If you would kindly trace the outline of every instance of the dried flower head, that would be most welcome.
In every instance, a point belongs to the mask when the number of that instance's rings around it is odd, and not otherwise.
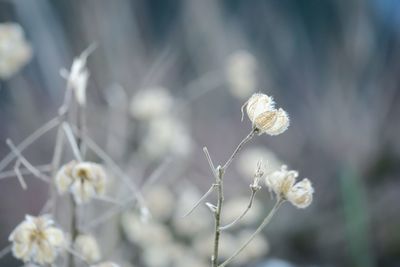
[[[18,225],[10,235],[9,239],[12,243],[12,250],[14,257],[18,258],[25,262],[29,262],[31,261],[40,264],[50,264],[54,262],[58,254],[63,248],[65,244],[65,237],[62,230],[54,226],[54,222],[50,219],[48,215],[37,217],[26,215],[25,220]]]
[[[59,193],[64,193],[67,191],[71,192],[74,198],[75,202],[79,204],[86,203],[92,198],[97,195],[103,194],[105,190],[106,175],[105,171],[102,166],[96,163],[90,162],[78,162],[72,161],[61,168],[56,175],[55,179],[57,190],[58,188]]]
[[[121,267],[117,264],[112,262],[104,262],[94,265],[89,266],[91,267]]]
[[[143,120],[147,120],[155,118],[162,115],[169,111],[173,104],[173,100],[168,90],[162,87],[153,87],[151,88],[147,88],[140,91],[135,95],[131,103],[130,109],[132,116],[138,119]]]
[[[88,79],[90,75],[86,65],[87,59],[91,52],[95,49],[96,45],[90,45],[86,50],[82,52],[80,56],[74,59],[69,72],[65,70],[61,71],[62,76],[67,79],[67,87],[73,90],[75,97],[76,101],[83,107],[86,103],[86,91]]]
[[[231,54],[228,58],[226,66],[226,72],[227,80],[229,84],[229,88],[232,94],[237,98],[244,99],[250,96],[254,91],[257,86],[257,79],[256,75],[257,69],[257,62],[255,58],[252,54],[247,51],[243,50],[239,50]]]
[[[313,199],[313,194],[314,190],[310,181],[306,178],[301,181],[295,184],[288,193],[287,195],[287,199],[294,205],[299,208],[304,208],[308,207],[311,203]]]
[[[20,25],[13,23],[0,23],[0,78],[7,79],[14,75],[16,73],[31,59],[32,55],[32,51],[31,47],[25,39],[24,32]]]
[[[289,124],[289,118],[286,112],[282,108],[276,109],[275,107],[275,103],[271,97],[267,95],[261,93],[257,93],[252,95],[245,105],[246,107],[247,114],[254,127],[259,131],[259,134],[265,133],[271,135],[278,135],[284,132],[288,128]]]
[[[96,240],[93,236],[89,235],[78,235],[75,240],[74,244],[74,248],[78,254],[84,258],[86,262],[91,263],[98,262],[101,258],[101,254],[99,246]]]
[[[312,196],[314,191],[310,181],[306,178],[299,182],[295,183],[298,176],[298,172],[293,170],[287,170],[287,166],[282,165],[281,170],[272,173],[266,176],[266,184],[270,190],[274,192],[278,197],[282,199],[287,200],[297,207],[300,208],[306,208],[311,204],[312,200]]]

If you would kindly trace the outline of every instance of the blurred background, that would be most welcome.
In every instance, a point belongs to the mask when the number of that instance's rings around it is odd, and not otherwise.
[[[21,26],[27,43],[19,65],[11,71],[3,71],[0,80],[0,141],[10,137],[17,144],[40,126],[55,116],[64,96],[66,82],[59,74],[60,69],[69,68],[74,58],[91,44],[96,43],[97,47],[88,60],[90,75],[87,92],[88,132],[137,183],[146,185],[146,180],[158,166],[163,165],[162,174],[144,195],[159,210],[167,228],[175,223],[164,210],[178,210],[180,198],[186,204],[195,202],[195,195],[206,191],[213,181],[201,148],[207,146],[215,163],[223,162],[252,127],[246,117],[242,123],[240,108],[252,93],[261,92],[274,96],[278,107],[282,107],[290,114],[291,124],[288,131],[276,137],[263,135],[254,139],[243,151],[227,174],[226,180],[227,200],[247,199],[252,175],[261,156],[271,170],[284,163],[312,181],[315,189],[314,201],[308,209],[302,211],[285,204],[264,232],[260,245],[254,248],[255,255],[240,266],[400,266],[400,126],[399,122],[400,108],[400,1],[392,0],[317,1],[277,0],[260,1],[170,0],[165,1],[49,0],[0,0],[0,23],[13,22]],[[17,180],[2,173],[0,183],[0,249],[8,246],[8,235],[25,214],[38,214],[47,199],[48,185],[27,177],[28,190],[22,190]],[[51,159],[55,137],[54,130],[39,140],[23,154],[35,165],[47,164]],[[265,189],[258,199],[259,220],[268,212],[273,202]],[[198,245],[193,233],[187,237],[177,233],[180,244],[197,252]],[[152,262],[144,256],[141,260],[125,259],[135,266],[169,266]],[[0,259],[0,266],[22,266],[8,254]],[[5,36],[0,34],[0,45],[4,58],[13,53],[6,49]],[[0,158],[10,152],[3,140],[0,144]],[[161,257],[156,251],[147,258]],[[239,233],[233,233],[231,238],[239,238]],[[118,241],[130,243],[129,237]],[[256,218],[249,225],[258,224]],[[3,172],[13,168],[11,164]]]

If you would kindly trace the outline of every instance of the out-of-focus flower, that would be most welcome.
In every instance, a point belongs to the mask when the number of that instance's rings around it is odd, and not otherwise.
[[[153,217],[157,219],[165,221],[171,216],[173,211],[174,205],[174,196],[166,186],[154,186],[145,194],[147,206],[150,210]]]
[[[224,211],[222,214],[222,223],[226,224],[230,223],[239,217],[244,211],[247,207],[249,203],[249,198],[245,197],[238,197],[227,201],[224,205]],[[261,205],[259,201],[255,199],[250,210],[248,212],[245,217],[242,218],[241,223],[247,225],[255,223],[259,217],[263,210]]]
[[[89,266],[91,267],[121,267],[117,264],[112,262],[104,262],[94,265]]]
[[[152,88],[147,88],[140,91],[136,94],[132,100],[130,107],[131,115],[137,119],[143,120],[147,120],[163,116],[169,111],[173,104],[173,99],[169,93],[168,90],[162,87],[154,87]]]
[[[78,254],[84,258],[86,262],[91,263],[98,262],[101,258],[101,254],[99,246],[96,240],[93,236],[89,235],[78,235],[75,240],[74,244],[74,248]]]
[[[293,170],[287,170],[287,166],[282,165],[281,170],[276,171],[272,173],[266,177],[266,184],[270,190],[274,192],[278,197],[282,199],[287,200],[297,207],[300,208],[304,208],[308,207],[311,203],[313,198],[312,196],[314,192],[313,188],[310,181],[306,178],[299,182],[295,183],[296,179],[298,176],[298,172]]]
[[[273,99],[269,96],[261,93],[257,93],[252,95],[245,105],[246,105],[247,114],[254,127],[259,131],[259,134],[265,133],[271,135],[278,135],[286,131],[289,125],[289,118],[286,112],[282,108],[276,109]]]
[[[122,228],[124,231],[126,238],[131,242],[135,244],[139,244],[146,247],[150,246],[154,244],[166,244],[172,239],[171,234],[168,229],[164,225],[151,220],[145,223],[143,223],[138,215],[131,211],[123,214],[121,220]]]
[[[192,145],[192,141],[185,126],[182,123],[182,122],[175,118],[170,116],[161,116],[150,121],[148,133],[143,141],[143,148],[147,154],[153,157],[157,157],[165,155],[167,153],[171,153],[178,156],[182,156],[186,155],[190,152]]]
[[[236,241],[238,241],[232,233],[225,232],[220,236],[219,249],[219,255],[221,259],[226,259],[232,255],[240,244]],[[212,247],[214,236],[209,234],[206,234],[194,239],[194,244],[193,246],[196,252],[204,258],[207,259],[212,253],[213,247]]]
[[[58,255],[64,247],[65,243],[65,237],[63,231],[54,225],[54,221],[50,219],[48,215],[37,217],[26,215],[25,220],[18,225],[10,235],[9,239],[12,243],[12,250],[14,257],[18,258],[25,262],[29,262],[32,261],[41,265],[53,263]]]
[[[244,99],[250,96],[256,90],[257,86],[257,79],[256,75],[257,69],[257,63],[255,57],[247,51],[240,50],[231,54],[228,58],[226,65],[226,72],[227,80],[230,86],[229,88],[232,94],[236,97],[240,99]]]
[[[87,203],[90,199],[97,195],[101,195],[105,192],[106,174],[102,166],[96,163],[90,162],[78,162],[73,161],[69,163],[61,167],[61,168],[56,175],[55,179],[57,190],[58,188],[59,193],[64,193],[67,191],[71,192],[77,204]]]
[[[244,264],[254,260],[259,259],[263,256],[267,254],[269,251],[269,245],[266,239],[261,235],[257,235],[248,245],[233,261],[239,265],[244,265]],[[239,245],[245,243],[253,232],[254,231],[247,230],[243,230],[238,233],[238,243]]]
[[[160,267],[169,266],[172,260],[169,249],[165,246],[160,244],[155,243],[151,246],[146,247],[146,248],[143,253],[143,261],[145,262],[146,266],[153,267]]]
[[[188,187],[183,190],[176,202],[175,207],[175,213],[172,219],[172,224],[176,232],[182,235],[186,236],[201,235],[208,231],[210,226],[212,225],[212,220],[208,210],[203,207],[199,207],[193,212],[188,216],[182,219],[182,212],[185,212],[191,209],[196,202],[201,198],[201,194],[196,188],[192,187]]]
[[[0,23],[0,78],[7,79],[11,77],[21,69],[22,67],[28,63],[32,56],[32,51],[31,47],[25,38],[23,28],[22,30],[21,26],[15,23]]]
[[[261,147],[250,147],[250,148],[243,150],[239,156],[236,166],[239,172],[246,180],[253,177],[255,171],[258,166],[258,162],[262,159],[262,169],[264,174],[268,174],[274,171],[279,169],[282,163],[273,152],[265,148]]]

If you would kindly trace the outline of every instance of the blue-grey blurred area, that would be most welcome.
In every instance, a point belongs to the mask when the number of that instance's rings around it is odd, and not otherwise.
[[[98,46],[88,59],[90,78],[87,92],[89,133],[101,144],[108,142],[108,150],[120,165],[128,169],[130,151],[135,151],[136,142],[129,132],[135,132],[135,121],[129,118],[120,123],[124,128],[123,134],[115,121],[110,121],[108,114],[127,106],[136,92],[148,87],[163,86],[181,103],[176,112],[184,117],[195,145],[190,155],[175,163],[184,170],[174,180],[191,178],[202,191],[207,190],[209,170],[201,148],[206,145],[216,162],[223,162],[251,127],[246,117],[242,123],[240,108],[246,100],[232,96],[225,74],[229,57],[236,51],[248,51],[257,62],[256,90],[274,96],[278,106],[284,108],[290,116],[291,124],[287,132],[275,137],[263,135],[252,141],[251,146],[268,147],[282,161],[312,181],[315,189],[314,200],[309,209],[301,210],[285,204],[264,233],[268,239],[270,250],[263,260],[248,266],[372,266],[400,266],[400,75],[400,1],[390,0],[319,1],[277,0],[257,1],[235,0],[230,1],[202,0],[136,0],[57,0],[0,0],[0,22],[16,22],[21,25],[33,50],[32,60],[18,73],[6,80],[0,80],[0,158],[10,153],[5,141],[9,137],[17,144],[40,126],[55,116],[64,96],[66,82],[59,74],[60,69],[70,67],[73,59],[94,42]],[[38,180],[28,179],[28,191],[23,191],[16,178],[0,180],[0,249],[9,246],[8,235],[26,213],[37,214],[47,199],[47,185]],[[37,141],[24,155],[35,165],[46,164],[51,160],[55,133],[53,132]],[[226,180],[227,195],[248,193],[248,185],[233,168]],[[0,266],[21,266],[8,254],[0,259]],[[115,123],[112,142],[105,134],[110,123]],[[265,214],[271,206],[271,200],[266,196]],[[194,171],[204,174],[203,180],[191,175]],[[124,140],[123,151],[117,149],[119,140]],[[5,170],[12,170],[12,164]]]

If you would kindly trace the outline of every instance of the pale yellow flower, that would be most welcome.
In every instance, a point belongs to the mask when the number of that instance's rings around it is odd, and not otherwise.
[[[25,65],[28,63],[32,56],[32,50],[30,45],[25,39],[24,32],[20,25],[13,23],[0,23],[0,78],[7,79],[11,77],[21,69]]]
[[[12,250],[14,257],[18,258],[25,262],[29,262],[32,261],[39,264],[50,264],[54,262],[58,254],[63,250],[65,243],[65,237],[63,231],[55,226],[53,221],[46,215],[38,217],[34,217],[27,214],[25,220],[18,225],[10,235],[9,239],[12,243]]]
[[[105,191],[106,175],[105,171],[102,166],[96,163],[90,162],[78,162],[72,161],[62,167],[56,175],[55,180],[57,189],[61,193],[68,191],[73,195],[74,199],[77,204],[87,203],[91,199],[97,195],[102,195]]]
[[[75,240],[74,244],[74,248],[77,253],[84,258],[86,262],[91,263],[98,262],[101,258],[101,254],[99,246],[96,240],[93,236],[89,235],[78,235]]]

